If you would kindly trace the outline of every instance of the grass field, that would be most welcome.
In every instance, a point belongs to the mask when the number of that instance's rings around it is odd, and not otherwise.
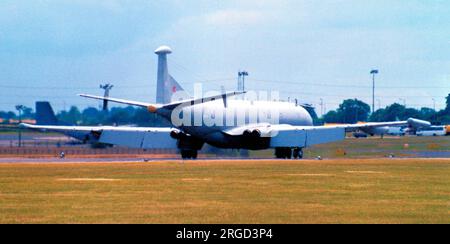
[[[390,159],[355,159],[287,161],[265,160],[231,161],[207,161],[132,163],[75,163],[53,164],[0,164],[0,223],[7,223],[450,223],[450,159]]]
[[[380,137],[358,138],[348,138],[342,141],[331,143],[316,145],[305,149],[304,152],[306,158],[314,158],[320,155],[321,157],[328,158],[364,158],[385,157],[390,154],[393,154],[398,157],[421,157],[429,157],[422,154],[430,152],[450,152],[450,136],[427,137],[407,136],[402,137],[386,137],[382,139]],[[257,157],[273,157],[273,150],[266,150],[264,151],[255,151],[251,152],[251,155]]]

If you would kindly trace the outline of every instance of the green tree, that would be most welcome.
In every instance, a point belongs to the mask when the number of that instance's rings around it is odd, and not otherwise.
[[[22,119],[34,119],[35,116],[33,112],[32,108],[31,108],[24,106],[22,114]]]
[[[77,125],[81,123],[82,121],[82,116],[79,110],[76,106],[70,106],[72,107],[68,110],[70,111],[61,111],[57,116],[58,120],[71,124]]]
[[[359,121],[366,121],[370,112],[370,106],[362,101],[361,101],[357,99],[346,99],[348,100],[344,100],[337,110],[337,113],[340,114],[342,124],[343,123],[355,123]]]
[[[135,112],[134,116],[132,117],[133,123],[138,125],[141,126],[147,126],[166,127],[170,127],[172,126],[170,122],[158,115],[153,113],[151,113],[147,110],[143,108],[137,108]]]
[[[435,110],[430,108],[422,107],[419,112],[420,114],[419,118],[425,120],[429,121],[433,121],[433,123],[436,119],[436,116],[437,114]]]
[[[109,114],[107,121],[108,124],[118,125],[133,124],[134,124],[132,118],[134,116],[135,112],[135,108],[131,106],[127,106],[129,107],[122,108],[118,107],[112,108]]]
[[[419,110],[412,108],[405,108],[405,109],[402,115],[401,113],[400,119],[403,120],[405,120],[409,118],[414,118],[423,119],[422,115]]]
[[[329,111],[329,112],[323,115],[323,121],[326,123],[342,123],[342,119],[340,115],[337,111]]]
[[[404,112],[405,108],[406,107],[397,103],[395,103],[391,105],[387,107],[386,107],[384,116],[382,119],[382,121],[395,121],[401,119],[400,117]]]
[[[82,113],[82,120],[84,125],[100,125],[105,123],[108,115],[108,111],[99,110],[93,107],[89,107],[85,109],[84,109]]]
[[[10,119],[16,118],[16,114],[14,112],[10,111],[6,112],[7,111],[0,111],[0,118],[2,118],[6,121]]]
[[[450,94],[448,94],[448,96],[446,98],[446,106],[445,110],[449,115],[450,113]]]
[[[385,121],[385,119],[386,109],[379,109],[377,110],[373,113],[370,115],[370,119],[368,119],[372,122],[380,122]]]

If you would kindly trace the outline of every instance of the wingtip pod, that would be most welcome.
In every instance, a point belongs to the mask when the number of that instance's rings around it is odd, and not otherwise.
[[[34,128],[35,125],[24,123],[20,123],[18,126],[19,128],[24,129],[30,129]]]
[[[427,127],[431,126],[431,123],[427,121],[423,120],[416,119],[412,118],[409,118],[407,121],[410,126],[414,128]]]

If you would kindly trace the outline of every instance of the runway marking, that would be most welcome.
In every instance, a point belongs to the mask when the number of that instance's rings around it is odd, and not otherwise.
[[[356,188],[364,188],[373,186],[373,184],[350,184],[349,187]]]
[[[376,171],[344,171],[348,173],[363,174],[383,174],[386,172]]]
[[[286,174],[289,176],[322,176],[322,177],[335,176],[332,174],[323,174],[317,173],[319,174]]]
[[[120,179],[116,179],[100,178],[60,178],[56,180],[59,181],[120,181]]]
[[[184,178],[180,180],[184,181],[211,181],[211,179],[209,178]]]

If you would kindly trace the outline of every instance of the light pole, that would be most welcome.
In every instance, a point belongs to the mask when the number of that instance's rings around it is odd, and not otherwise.
[[[379,73],[379,71],[375,69],[373,70],[371,70],[370,74],[372,74],[372,80],[373,84],[372,89],[372,113],[374,113],[375,109],[375,75]]]
[[[406,99],[400,98],[398,99],[403,102],[403,105],[406,109]]]
[[[433,119],[436,120],[436,101],[433,97],[432,99],[433,103]]]
[[[240,87],[238,89],[240,88],[242,90],[240,91],[245,91],[245,76],[248,76],[248,72],[246,71],[239,71],[238,73],[238,77],[239,77],[241,82],[240,83]]]
[[[22,110],[24,109],[24,105],[16,105],[15,107],[19,114],[19,118],[18,135],[18,147],[21,147],[21,130],[20,125],[22,122],[21,118],[22,114]]]
[[[324,103],[323,102],[323,98],[320,98],[321,113],[321,117],[323,117],[323,109]]]
[[[109,92],[113,87],[113,85],[108,83],[104,85],[100,85],[100,89],[104,89],[104,96],[105,98],[109,97]],[[103,109],[105,112],[108,108],[108,102],[107,100],[103,100]]]

